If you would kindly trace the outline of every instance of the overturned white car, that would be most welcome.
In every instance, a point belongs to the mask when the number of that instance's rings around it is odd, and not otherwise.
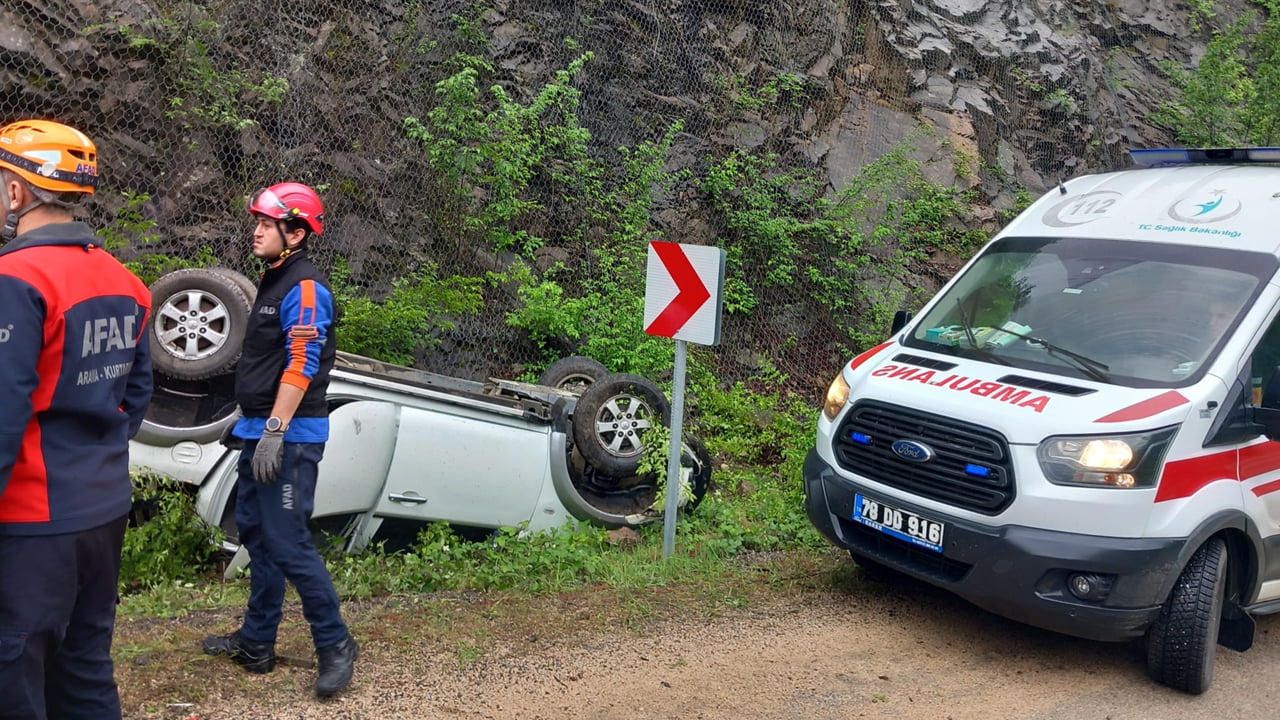
[[[609,374],[600,363],[585,357],[564,358],[547,369],[538,385],[498,379],[480,382],[431,373],[339,352],[328,391],[332,432],[320,467],[313,520],[318,529],[340,537],[350,552],[385,539],[391,543],[414,537],[424,523],[443,522],[480,531],[512,526],[538,531],[560,526],[573,518],[609,527],[639,525],[662,517],[652,510],[659,486],[654,477],[638,473],[644,429],[669,420],[669,403],[654,383],[635,375]],[[146,420],[131,444],[131,463],[136,473],[162,475],[194,486],[199,516],[225,533],[227,549],[238,550],[234,512],[237,452],[218,441],[236,417],[233,374],[255,290],[252,281],[226,268],[180,270],[164,275],[152,285],[153,313],[149,329],[156,386]],[[684,508],[691,509],[703,498],[710,481],[710,460],[696,439],[686,437],[682,475],[692,494]]]

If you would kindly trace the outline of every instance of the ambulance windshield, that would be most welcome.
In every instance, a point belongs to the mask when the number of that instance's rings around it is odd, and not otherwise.
[[[1182,386],[1197,381],[1225,342],[1229,334],[1276,270],[1277,259],[1268,254],[1180,245],[1072,238],[1006,238],[990,246],[919,320],[905,344],[994,363],[1138,387]]]

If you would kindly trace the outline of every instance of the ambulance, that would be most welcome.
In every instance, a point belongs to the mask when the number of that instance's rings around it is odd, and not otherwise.
[[[1133,150],[1132,169],[1074,178],[1050,190],[997,234],[917,313],[899,312],[889,339],[845,364],[829,388],[803,472],[806,512],[813,525],[872,576],[911,576],[953,592],[982,608],[1023,623],[1098,641],[1144,641],[1148,672],[1155,681],[1191,694],[1203,693],[1212,682],[1217,645],[1244,652],[1253,642],[1255,616],[1280,611],[1280,289],[1280,148]]]

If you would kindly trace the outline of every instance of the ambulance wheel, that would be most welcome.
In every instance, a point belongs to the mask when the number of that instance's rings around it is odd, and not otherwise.
[[[668,426],[670,417],[670,405],[658,387],[646,378],[629,374],[611,374],[585,388],[576,403],[572,423],[572,430],[577,450],[597,471],[613,478],[624,478],[636,475],[644,450],[643,434],[646,430],[658,424]]]
[[[237,280],[221,271],[202,268],[175,270],[162,276],[151,285],[153,309],[148,331],[153,368],[166,376],[180,380],[200,380],[230,372],[241,355],[245,331],[252,305]]]
[[[1228,556],[1224,540],[1215,536],[1197,550],[1175,583],[1155,622],[1148,631],[1146,642],[1148,672],[1156,682],[1190,694],[1201,694],[1210,686],[1213,676],[1219,630],[1224,602]]]

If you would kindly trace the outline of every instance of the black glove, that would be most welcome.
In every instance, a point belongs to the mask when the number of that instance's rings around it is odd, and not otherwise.
[[[255,481],[266,485],[274,482],[281,468],[283,455],[284,433],[280,431],[264,431],[258,443],[252,459],[252,467]]]

